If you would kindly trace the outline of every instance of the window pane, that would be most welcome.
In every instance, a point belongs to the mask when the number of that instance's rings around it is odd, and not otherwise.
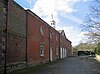
[[[44,56],[44,44],[40,44],[40,56]]]

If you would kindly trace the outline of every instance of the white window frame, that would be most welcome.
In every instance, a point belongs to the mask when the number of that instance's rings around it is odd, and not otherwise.
[[[50,32],[50,39],[52,39],[52,32]]]
[[[40,43],[40,56],[44,56],[44,43]]]
[[[40,32],[43,37],[44,34],[44,27],[42,25],[40,28]]]
[[[57,45],[56,50],[56,56],[58,56],[59,52],[58,53],[59,50]]]
[[[5,44],[6,44],[5,40],[6,39],[2,37],[2,49],[5,49]]]
[[[56,35],[56,41],[58,41],[58,35]]]

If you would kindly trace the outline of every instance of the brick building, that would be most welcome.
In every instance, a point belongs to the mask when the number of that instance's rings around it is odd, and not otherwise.
[[[58,30],[56,30],[44,21],[34,13],[32,11],[28,10],[26,11],[27,27],[27,55],[28,63],[30,64],[34,63],[32,64],[44,63],[49,61],[53,61],[57,59],[61,58],[61,59],[72,55],[72,50],[71,41],[68,40],[65,35],[64,30],[56,31]]]
[[[47,23],[30,10],[26,10],[23,8],[18,4],[12,0],[9,0],[8,5],[8,13],[7,18],[6,20],[5,12],[3,10],[3,2],[1,2],[2,0],[0,2],[0,16],[3,18],[0,18],[0,67],[5,65],[1,64],[5,61],[2,58],[2,52],[3,48],[6,48],[6,55],[3,57],[7,57],[6,58],[7,69],[10,70],[27,66],[28,65],[34,65],[44,63],[51,61],[54,61],[58,59],[62,59],[68,56],[72,56],[72,48],[71,41],[68,40],[65,35],[64,30],[57,31],[57,30],[52,27]],[[4,45],[6,40],[6,45],[3,46],[3,43]],[[5,33],[3,33],[5,30],[7,32]],[[6,34],[6,37],[2,37],[5,36],[5,34]]]
[[[50,28],[49,37],[50,37],[49,42],[49,54],[50,52],[49,56],[51,57],[49,57],[50,61],[53,61],[58,59],[59,57],[59,43],[60,45],[59,40],[59,32],[54,29],[55,28],[50,27],[49,30]]]
[[[59,58],[59,32],[57,31],[49,25],[39,17],[31,11],[29,10],[27,10],[27,49],[28,55],[27,53],[28,59],[28,63],[38,64],[39,63],[44,63],[49,61],[53,61]]]
[[[60,53],[60,57],[61,59],[67,57],[68,56],[72,56],[72,52],[73,54],[72,49],[71,41],[69,41],[66,37],[64,30],[59,30],[60,36],[60,51],[59,49]]]

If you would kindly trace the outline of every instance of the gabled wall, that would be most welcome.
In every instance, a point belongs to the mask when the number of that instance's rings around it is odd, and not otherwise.
[[[52,60],[50,61],[53,61],[59,59],[59,46],[60,48],[59,39],[59,32],[52,27],[50,27],[50,34],[49,32],[50,36],[50,42],[49,40],[50,46],[50,50],[53,51],[49,53],[52,53]]]
[[[9,69],[10,69],[14,68],[13,69],[17,67],[19,66],[17,65],[24,64],[25,64],[26,60],[26,53],[25,55],[26,51],[26,13],[24,9],[15,2],[13,0],[9,0],[8,7],[8,17],[7,21],[8,19],[7,26],[7,48],[6,52],[7,60],[7,65]]]
[[[37,15],[33,13],[29,10],[27,10],[27,50],[28,60],[28,64],[33,64],[44,63],[48,61],[49,61],[49,29],[47,24],[40,19]],[[41,56],[40,51],[40,44],[43,43],[44,45],[44,54],[45,55]],[[44,33],[41,33],[41,29],[43,32]],[[42,26],[42,30],[41,28]]]
[[[8,11],[9,9],[8,14],[8,27],[9,25],[8,30],[10,33],[15,33],[25,37],[26,35],[26,15],[25,11],[22,7],[12,0],[8,2],[10,3],[9,4]]]
[[[73,54],[72,49],[71,41],[68,40],[65,35],[64,30],[60,30],[59,34],[60,32],[60,57],[61,59],[67,57],[68,56],[72,56],[72,52]]]
[[[59,32],[55,30],[55,29],[48,25],[48,24],[35,14],[29,10],[27,10],[27,49],[28,55],[27,53],[28,57],[28,63],[31,64],[43,63],[56,60],[57,59],[59,59]],[[40,53],[40,43],[44,43],[44,56],[41,56]],[[41,27],[43,27],[43,35],[41,35]]]

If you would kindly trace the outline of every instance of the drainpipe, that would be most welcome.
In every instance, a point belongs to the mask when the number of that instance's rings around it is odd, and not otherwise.
[[[49,27],[49,63],[50,61],[50,25]]]
[[[26,13],[26,54],[25,52],[26,56],[25,54],[26,64],[26,68],[28,64],[28,59],[27,50],[27,46],[28,42],[27,44],[28,38],[28,18],[27,20],[28,16],[27,10],[25,11]]]
[[[59,35],[59,60],[61,58],[60,55],[61,55],[60,52],[60,32]]]

